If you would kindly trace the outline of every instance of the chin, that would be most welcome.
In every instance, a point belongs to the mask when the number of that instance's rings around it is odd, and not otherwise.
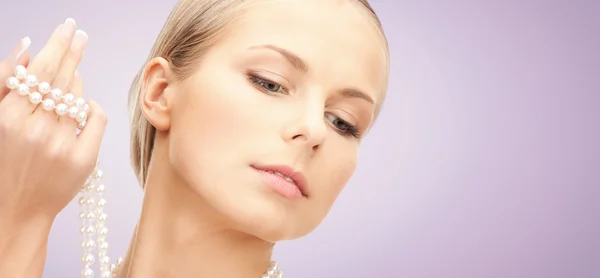
[[[295,239],[303,236],[309,232],[304,221],[299,207],[286,204],[276,196],[271,196],[271,194],[261,194],[262,192],[254,192],[254,194],[246,194],[241,201],[230,204],[227,215],[234,224],[236,230],[256,237],[269,242],[278,242],[278,241]]]

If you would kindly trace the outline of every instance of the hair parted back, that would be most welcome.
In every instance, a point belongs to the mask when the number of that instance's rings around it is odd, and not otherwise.
[[[131,139],[130,144],[132,165],[141,186],[145,187],[150,162],[153,150],[156,130],[144,116],[140,106],[140,95],[143,85],[145,66],[152,58],[161,57],[168,61],[176,78],[183,80],[192,74],[199,58],[212,46],[216,43],[219,37],[225,32],[225,28],[236,16],[240,14],[249,3],[257,1],[243,0],[180,0],[171,12],[152,49],[143,67],[139,70],[132,83],[129,93],[129,107],[131,127]],[[359,2],[363,5],[385,39],[379,19],[367,0],[349,0]]]

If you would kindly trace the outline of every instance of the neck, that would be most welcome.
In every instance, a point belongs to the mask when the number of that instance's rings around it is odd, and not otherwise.
[[[272,252],[273,244],[227,227],[232,227],[194,191],[181,180],[168,163],[168,156],[157,148],[154,152],[154,157],[145,190],[142,213],[123,264],[120,268],[118,277],[138,278],[171,277],[213,277],[258,278],[267,270]]]

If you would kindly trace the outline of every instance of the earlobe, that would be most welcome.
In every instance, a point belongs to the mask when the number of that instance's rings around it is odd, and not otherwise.
[[[170,82],[172,77],[172,72],[169,64],[167,60],[161,57],[158,57],[151,60],[145,67],[139,101],[143,113],[148,121],[158,130],[165,131],[170,128],[170,118],[171,120],[170,105],[166,93],[169,89]]]

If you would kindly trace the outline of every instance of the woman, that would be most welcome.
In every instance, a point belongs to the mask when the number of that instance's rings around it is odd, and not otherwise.
[[[301,237],[312,231],[324,218],[355,169],[360,142],[376,118],[386,92],[389,63],[387,44],[378,20],[366,1],[308,0],[201,1],[183,0],[173,10],[145,64],[133,83],[130,93],[133,165],[145,193],[141,217],[122,266],[116,271],[117,277],[261,277],[270,266],[272,248],[277,241]],[[41,275],[48,232],[54,217],[75,196],[94,166],[106,120],[100,107],[90,101],[84,129],[77,136],[73,131],[76,125],[72,119],[44,110],[44,103],[35,105],[16,92],[3,88],[0,105],[1,175],[0,211],[2,231],[7,235],[0,245],[0,276],[37,277]],[[28,51],[18,46],[12,58],[4,62],[3,79],[11,76],[15,64],[29,65],[27,71],[55,87],[80,97],[83,91],[81,79],[76,71],[87,37],[76,29],[73,21],[67,20],[51,37],[46,47],[28,64]]]

